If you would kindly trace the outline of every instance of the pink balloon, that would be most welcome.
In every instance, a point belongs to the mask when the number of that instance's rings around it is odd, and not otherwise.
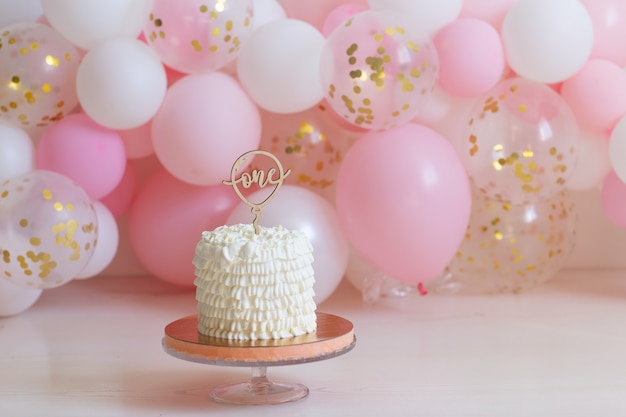
[[[490,24],[499,32],[505,17],[511,6],[520,0],[464,0],[459,19],[466,18],[480,19]]]
[[[124,146],[119,134],[113,130],[100,126],[83,113],[68,116],[53,125],[44,132],[37,146],[36,155],[37,168],[58,172],[73,180],[87,192],[92,199],[97,200],[114,190],[119,183],[124,173],[126,162]]]
[[[124,143],[127,159],[134,159],[143,158],[152,155],[154,152],[154,148],[152,143],[151,130],[151,121],[150,121],[136,128],[121,130],[117,130]]]
[[[132,164],[127,164],[123,177],[115,189],[105,196],[100,199],[100,202],[107,207],[107,208],[115,218],[118,218],[127,211],[137,191],[137,174],[135,168]]]
[[[431,129],[415,124],[410,123],[385,131],[371,131],[362,136],[348,151],[338,174],[336,203],[339,221],[349,240],[360,253],[385,274],[406,282],[415,283],[428,281],[441,273],[456,251],[464,236],[470,213],[471,199],[469,181],[462,165],[454,149],[447,140]]]
[[[606,177],[603,183],[601,191],[601,201],[603,210],[607,218],[615,225],[622,228],[626,228],[626,184],[619,179],[619,178],[612,170]]]
[[[192,261],[195,247],[203,231],[213,229],[225,223],[228,215],[239,199],[230,187],[221,184],[207,187],[194,186],[180,181],[162,169],[152,175],[141,188],[130,209],[128,225],[129,239],[134,252],[141,264],[156,277],[164,281],[183,286],[193,287],[194,271]]]
[[[336,8],[345,4],[360,5],[366,8],[370,8],[367,0],[318,0],[313,2],[298,0],[282,0],[281,3],[288,17],[304,21],[309,23],[321,31],[323,30],[324,23],[328,15]]]
[[[626,3],[622,0],[581,0],[581,2],[587,10],[593,23],[594,37],[594,41],[591,53],[591,58],[607,59],[622,67],[626,65],[626,45],[623,40],[626,39]]]
[[[322,26],[322,32],[325,37],[328,37],[335,28],[346,21],[347,19],[356,14],[363,11],[368,10],[368,6],[364,4],[354,3],[348,3],[340,5],[331,11],[326,17]]]
[[[152,137],[155,153],[165,168],[173,175],[183,181],[197,185],[210,185],[219,183],[228,177],[233,163],[242,154],[258,147],[261,136],[261,124],[259,110],[234,78],[220,72],[190,75],[181,79],[170,87],[162,105],[152,121]]]
[[[485,93],[501,79],[505,66],[504,54],[501,40],[497,31],[486,22],[475,19],[459,19],[448,24],[438,31],[433,40],[439,56],[439,85],[446,91],[454,95],[464,97],[471,97]]]
[[[613,127],[626,112],[626,72],[616,64],[610,61],[598,59],[588,60],[578,73],[563,82],[561,89],[561,95],[571,108],[581,129],[600,133],[605,132]]]

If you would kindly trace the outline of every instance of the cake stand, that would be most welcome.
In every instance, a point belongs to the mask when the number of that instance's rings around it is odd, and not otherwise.
[[[162,344],[165,352],[176,358],[198,363],[226,366],[251,367],[252,373],[249,381],[217,386],[212,389],[210,396],[215,401],[224,403],[257,405],[266,404],[277,404],[295,401],[306,397],[310,390],[302,384],[270,381],[267,377],[267,367],[306,363],[330,359],[348,352],[355,346],[356,342],[352,323],[344,318],[327,313],[317,312],[317,329],[315,333],[284,339],[248,341],[236,341],[206,336],[197,332],[197,315],[191,315],[172,322],[166,326]]]

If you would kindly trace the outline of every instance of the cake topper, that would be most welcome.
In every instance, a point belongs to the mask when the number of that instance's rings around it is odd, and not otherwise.
[[[252,223],[256,234],[259,234],[259,229],[258,222],[263,209],[266,204],[273,199],[282,185],[284,180],[291,172],[289,169],[285,171],[278,158],[269,152],[261,150],[252,150],[241,155],[234,163],[231,170],[230,180],[221,181],[226,185],[231,185],[234,190],[241,200],[247,205],[251,207],[251,211],[255,217]],[[245,163],[247,159],[256,155],[270,158],[275,164],[277,168],[271,168],[266,171],[262,170],[254,169],[250,172],[244,171],[239,178],[235,178],[237,173]],[[274,190],[260,203],[254,203],[247,199],[239,188],[238,184],[242,184],[243,188],[247,189],[256,184],[259,188],[263,188],[270,184],[275,186]]]

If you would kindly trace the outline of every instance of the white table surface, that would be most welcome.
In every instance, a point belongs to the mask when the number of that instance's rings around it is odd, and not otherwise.
[[[160,346],[165,324],[196,311],[193,291],[173,287],[151,277],[98,277],[46,291],[34,307],[17,316],[0,320],[0,416],[250,416],[372,416],[479,417],[626,416],[626,270],[569,270],[561,273],[550,282],[522,295],[476,296],[410,295],[404,298],[385,298],[370,306],[363,303],[358,292],[346,282],[318,310],[341,315],[354,323],[358,341],[354,350],[338,358],[315,363],[268,368],[269,379],[305,383],[311,390],[309,397],[298,402],[274,406],[231,406],[214,403],[207,397],[212,386],[248,379],[250,368],[219,367],[183,361],[167,355]]]

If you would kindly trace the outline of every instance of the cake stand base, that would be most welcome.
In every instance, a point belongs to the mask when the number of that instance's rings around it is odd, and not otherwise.
[[[211,392],[210,396],[212,400],[223,403],[251,405],[278,404],[296,401],[308,396],[309,390],[305,385],[295,383],[273,382],[267,378],[267,367],[307,363],[334,358],[351,350],[356,344],[352,323],[345,319],[331,314],[317,312],[317,329],[315,333],[286,339],[250,341],[233,341],[205,336],[197,333],[197,315],[184,317],[167,325],[162,343],[165,352],[179,359],[200,363],[225,366],[250,366],[253,372],[249,381],[217,386]]]

